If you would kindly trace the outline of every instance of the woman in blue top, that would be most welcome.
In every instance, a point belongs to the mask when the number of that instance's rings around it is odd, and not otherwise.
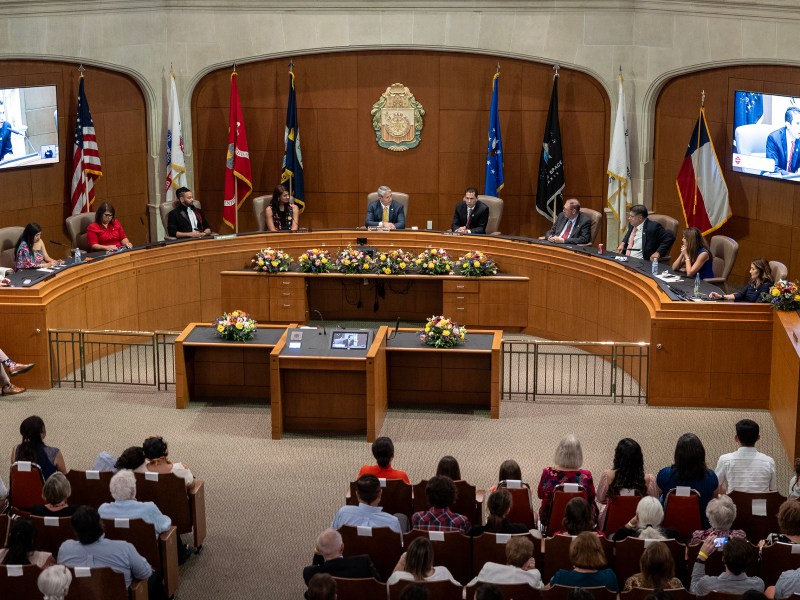
[[[763,295],[769,293],[770,289],[773,285],[770,263],[764,258],[756,258],[751,263],[749,272],[751,278],[747,285],[735,293],[729,294],[720,294],[716,292],[709,293],[709,298],[714,299],[731,300],[737,302],[768,302],[769,300],[764,300]]]
[[[605,587],[614,592],[618,591],[618,584],[616,575],[612,569],[606,568],[607,563],[605,553],[599,537],[594,532],[584,531],[574,537],[570,545],[569,558],[573,566],[573,570],[560,569],[554,574],[549,583],[549,589],[556,585],[571,587]]]
[[[692,227],[684,230],[680,255],[676,259],[672,267],[674,271],[686,272],[687,277],[694,277],[699,273],[701,279],[708,279],[714,277],[712,265],[713,261],[708,246],[699,229]]]
[[[29,461],[39,465],[43,477],[46,481],[54,472],[59,471],[63,473],[67,472],[63,456],[58,448],[47,446],[44,442],[46,431],[43,420],[39,417],[34,415],[27,418],[20,424],[20,432],[22,436],[22,443],[14,447],[11,458],[11,462],[22,461]]]
[[[705,450],[701,441],[695,434],[685,433],[679,439],[676,445],[673,465],[660,470],[657,476],[657,484],[661,491],[661,501],[663,505],[669,491],[679,486],[686,486],[696,490],[700,495],[700,511],[701,521],[705,530],[710,527],[706,514],[706,508],[710,500],[715,497],[718,484],[718,479],[714,471],[707,467],[705,459]]]

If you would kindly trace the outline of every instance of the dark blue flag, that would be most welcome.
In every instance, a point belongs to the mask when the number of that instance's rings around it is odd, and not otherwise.
[[[285,185],[289,190],[301,212],[305,209],[305,202],[303,169],[298,118],[297,111],[296,96],[293,71],[290,70],[290,90],[289,94],[285,128],[285,151],[282,166],[281,183]]]
[[[493,76],[493,92],[490,113],[490,122],[488,134],[488,142],[485,177],[484,195],[497,196],[504,186],[503,159],[501,132],[498,113],[499,71]]]
[[[736,91],[735,96],[734,125],[734,131],[738,126],[753,124],[757,123],[763,114],[763,94],[755,92]]]
[[[563,200],[560,196],[565,186],[565,180],[559,119],[558,114],[558,94],[557,89],[558,73],[555,74],[553,84],[551,98],[544,135],[539,169],[536,202],[536,210],[551,221],[553,221],[563,205]]]

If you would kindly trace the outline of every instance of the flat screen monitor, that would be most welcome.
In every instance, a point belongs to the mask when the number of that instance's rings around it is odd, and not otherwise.
[[[734,171],[766,177],[800,182],[800,97],[787,96],[757,92],[738,90],[735,95],[732,167]]]
[[[331,345],[331,349],[343,349],[364,350],[367,348],[369,340],[369,331],[334,331],[332,334]]]
[[[59,162],[58,119],[56,85],[44,86],[0,89],[0,169],[32,166]]]

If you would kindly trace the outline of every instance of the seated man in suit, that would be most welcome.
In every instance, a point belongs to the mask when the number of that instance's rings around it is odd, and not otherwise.
[[[372,202],[368,205],[365,223],[365,227],[381,227],[387,229],[397,229],[401,230],[405,228],[405,217],[404,208],[399,202],[392,200],[392,190],[387,186],[380,186],[377,191],[378,199]]]
[[[181,187],[176,192],[176,196],[180,204],[168,214],[167,230],[170,237],[183,238],[198,238],[212,235],[211,228],[203,214],[202,210],[193,207],[193,194],[187,187]]]
[[[563,212],[558,215],[556,220],[552,227],[541,239],[545,239],[551,243],[568,244],[588,244],[591,240],[591,218],[580,212],[580,204],[577,199],[573,198],[566,201],[563,208]]]
[[[800,108],[790,106],[785,113],[785,126],[769,134],[766,145],[766,157],[775,160],[775,171],[781,175],[786,175],[797,173],[800,166],[800,145],[797,140],[800,136]]]
[[[470,187],[465,192],[463,202],[458,204],[455,209],[451,227],[451,231],[458,233],[475,234],[484,234],[488,223],[489,215],[489,209],[485,204],[477,199],[478,193],[476,188]]]
[[[312,576],[318,573],[327,573],[334,577],[347,578],[380,578],[377,571],[368,555],[343,556],[344,545],[340,533],[333,529],[327,529],[318,536],[316,543],[316,552],[314,556],[312,565],[305,567],[303,571],[303,577],[307,586]]]
[[[663,228],[659,222],[647,220],[648,212],[644,205],[638,204],[630,207],[628,217],[629,227],[622,241],[616,249],[616,253],[622,253],[635,258],[641,258],[648,261],[660,258],[668,254],[675,240],[675,235]]]

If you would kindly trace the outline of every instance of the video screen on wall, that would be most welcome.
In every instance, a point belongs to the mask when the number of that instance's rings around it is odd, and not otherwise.
[[[46,86],[0,89],[0,169],[31,166],[59,162],[57,101],[56,86]]]
[[[800,97],[777,95],[746,91],[735,91],[734,134],[732,165],[734,171],[773,178],[800,181],[800,107]]]

